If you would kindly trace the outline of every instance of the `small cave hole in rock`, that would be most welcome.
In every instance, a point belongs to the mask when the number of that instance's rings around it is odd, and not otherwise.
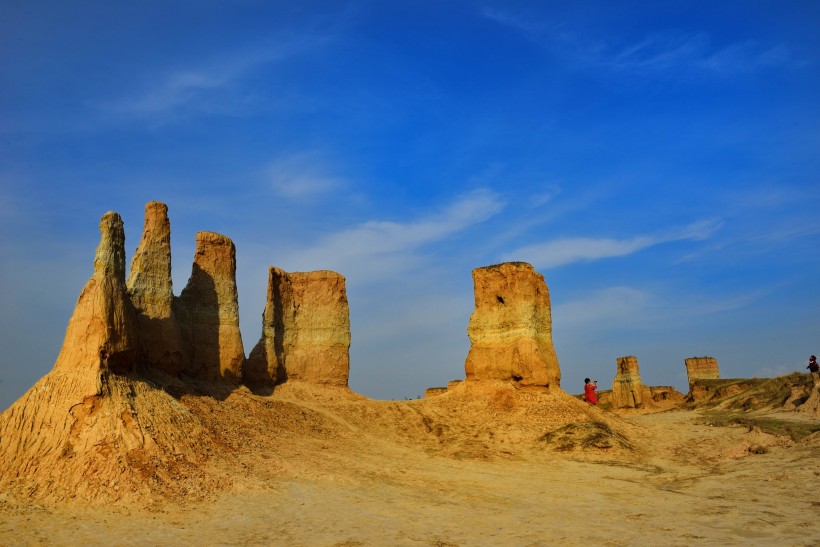
[[[103,363],[112,373],[120,375],[126,375],[132,371],[133,357],[130,352],[114,352],[109,354],[106,350],[100,350],[100,357]]]
[[[504,304],[505,302],[502,296],[498,295],[497,294],[496,298],[499,303]]]

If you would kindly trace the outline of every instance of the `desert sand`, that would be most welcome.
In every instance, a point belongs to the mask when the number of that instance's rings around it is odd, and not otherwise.
[[[172,498],[124,497],[99,503],[67,498],[41,502],[27,498],[24,490],[0,493],[0,545],[162,545],[173,544],[382,545],[710,545],[817,545],[820,541],[820,432],[796,441],[743,426],[711,427],[702,411],[680,410],[622,416],[596,408],[563,394],[528,393],[500,386],[478,393],[467,386],[437,397],[410,401],[374,401],[340,388],[322,388],[295,383],[282,385],[270,396],[256,396],[241,386],[221,401],[210,396],[182,395],[178,401],[204,422],[221,444],[202,470],[223,479],[218,488],[182,491]],[[602,429],[569,431],[546,439],[544,433],[560,431],[570,411]],[[816,424],[818,418],[776,411],[775,418]]]

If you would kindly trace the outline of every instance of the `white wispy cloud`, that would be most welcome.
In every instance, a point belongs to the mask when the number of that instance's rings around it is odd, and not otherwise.
[[[304,152],[281,158],[268,165],[265,171],[265,177],[267,182],[274,191],[281,196],[293,200],[302,201],[325,195],[332,191],[344,188],[347,183],[344,177],[332,174],[335,169],[331,162],[320,153],[316,152]]]
[[[260,68],[326,45],[331,39],[325,36],[301,36],[301,37],[244,49],[202,60],[189,66],[159,67],[147,70],[141,79],[149,83],[132,92],[103,103],[101,109],[110,116],[122,119],[148,119],[159,122],[164,122],[191,112],[210,113],[229,112],[239,107],[247,97],[240,89],[242,80]]]
[[[525,246],[505,254],[502,258],[505,261],[524,260],[539,268],[548,268],[561,266],[577,262],[587,262],[607,258],[629,255],[653,246],[674,241],[689,240],[702,240],[711,236],[723,223],[718,220],[704,220],[683,227],[652,235],[646,235],[625,239],[576,237],[558,239],[542,243]]]
[[[500,25],[512,28],[526,33],[532,35],[537,35],[545,30],[545,25],[533,18],[529,18],[504,10],[486,7],[481,10],[481,15],[485,18],[494,21]]]
[[[569,61],[578,68],[608,71],[612,73],[625,73],[657,76],[678,74],[681,70],[715,74],[736,74],[776,67],[794,68],[807,64],[795,49],[783,44],[769,44],[751,39],[716,46],[708,33],[695,31],[685,32],[671,29],[647,35],[636,41],[624,43],[613,37],[592,36],[580,29],[572,28],[565,23],[509,10],[484,8],[481,13],[483,17],[522,35],[534,43]]]
[[[709,36],[705,33],[683,34],[675,32],[653,34],[638,42],[619,49],[615,49],[600,59],[601,64],[606,64],[611,70],[640,73],[661,73],[683,69],[688,69],[706,72],[734,74],[772,67],[787,67],[801,64],[792,50],[781,44],[766,45],[754,40],[748,40],[731,43],[721,47],[715,46]]]
[[[633,321],[638,321],[645,313],[646,308],[650,305],[654,298],[652,294],[648,292],[628,287],[619,286],[607,288],[587,294],[582,298],[565,303],[553,306],[552,315],[554,323],[563,327],[574,328],[598,323],[617,324],[619,319],[629,318]]]
[[[414,253],[424,246],[444,239],[488,219],[500,211],[504,205],[498,194],[488,190],[477,190],[462,196],[453,203],[439,211],[424,215],[417,219],[405,223],[391,221],[373,220],[326,236],[311,247],[286,253],[282,260],[283,267],[290,270],[333,269],[346,275],[355,276],[358,281],[380,279],[404,268],[414,259]]]
[[[530,208],[535,208],[540,207],[550,202],[561,193],[561,188],[556,185],[546,185],[539,193],[531,195],[528,202]]]

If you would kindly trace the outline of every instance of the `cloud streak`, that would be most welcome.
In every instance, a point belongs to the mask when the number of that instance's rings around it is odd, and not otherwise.
[[[753,39],[733,42],[722,46],[715,46],[708,32],[681,32],[669,30],[652,33],[633,43],[619,44],[613,37],[606,41],[588,35],[581,30],[573,29],[567,24],[497,9],[484,9],[480,14],[485,18],[511,30],[523,34],[527,39],[558,56],[569,60],[573,66],[616,73],[651,75],[673,75],[683,70],[714,74],[737,74],[778,67],[792,68],[806,65],[794,49],[782,44],[767,44]]]
[[[663,233],[626,239],[576,237],[561,239],[525,246],[505,254],[502,259],[506,261],[524,260],[539,268],[553,268],[579,262],[588,262],[608,258],[626,256],[660,244],[684,240],[702,240],[708,238],[723,224],[716,220],[705,220]]]
[[[405,267],[413,257],[413,253],[426,245],[440,241],[490,218],[502,210],[504,205],[499,196],[490,190],[478,190],[462,196],[442,210],[405,223],[378,220],[368,221],[354,227],[326,236],[310,248],[298,250],[284,256],[282,261],[289,270],[334,269],[349,275],[355,271],[357,281],[380,279]]]
[[[122,119],[148,119],[164,122],[190,112],[209,113],[231,112],[243,99],[243,94],[238,89],[242,80],[263,67],[325,46],[332,39],[322,36],[305,36],[241,50],[228,55],[214,57],[186,67],[177,67],[161,72],[143,75],[143,79],[151,82],[139,91],[103,104],[102,110],[114,117]]]
[[[333,169],[319,153],[313,152],[304,152],[279,159],[270,164],[265,171],[265,176],[270,187],[279,195],[285,198],[296,201],[304,201],[327,195],[331,191],[343,188],[347,185],[347,181],[342,177],[329,174]]]

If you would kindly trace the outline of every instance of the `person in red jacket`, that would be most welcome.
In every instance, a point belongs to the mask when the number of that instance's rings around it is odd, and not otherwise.
[[[597,381],[592,381],[588,378],[585,378],[584,394],[585,400],[589,403],[593,405],[597,405],[598,399],[595,391],[597,388]]]

